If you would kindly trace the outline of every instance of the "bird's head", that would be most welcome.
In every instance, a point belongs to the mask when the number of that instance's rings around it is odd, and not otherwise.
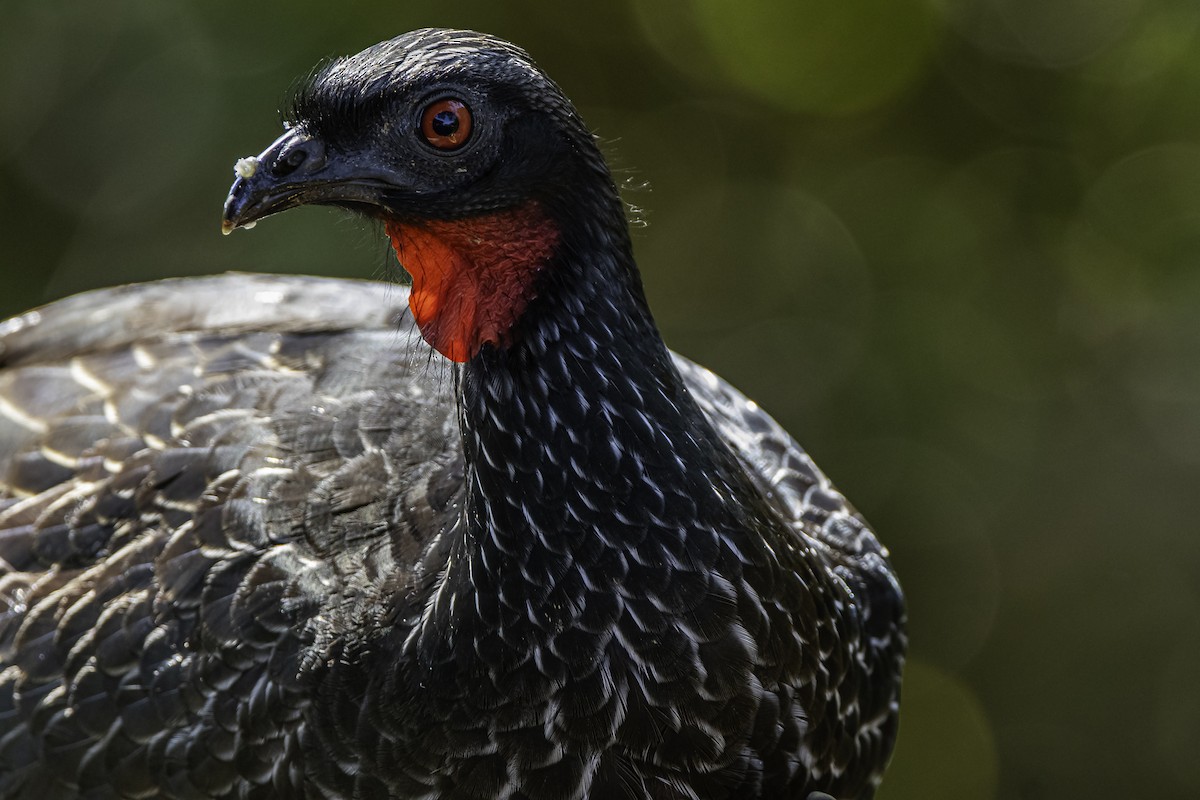
[[[308,204],[342,206],[381,220],[402,264],[414,278],[409,304],[426,340],[450,360],[467,361],[486,344],[504,345],[537,289],[537,278],[563,249],[578,249],[580,236],[626,237],[619,199],[596,143],[563,93],[522,50],[502,40],[474,32],[428,29],[409,33],[326,65],[300,90],[292,106],[285,133],[257,157],[242,160],[223,212],[225,233],[277,212]]]

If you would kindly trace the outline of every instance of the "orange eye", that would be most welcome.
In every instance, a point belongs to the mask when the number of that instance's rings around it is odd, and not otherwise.
[[[445,98],[432,103],[423,110],[421,121],[421,131],[425,139],[431,146],[444,151],[452,151],[464,145],[471,135],[473,124],[471,111],[467,105],[461,101],[453,98]]]

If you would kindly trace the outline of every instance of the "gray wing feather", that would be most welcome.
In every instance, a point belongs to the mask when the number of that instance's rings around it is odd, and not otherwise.
[[[825,550],[835,577],[844,581],[854,594],[865,594],[864,623],[870,636],[869,645],[882,653],[894,647],[893,636],[899,635],[894,621],[904,617],[904,595],[888,559],[889,553],[866,522],[802,448],[773,418],[716,374],[674,353],[675,364],[687,383],[691,394],[744,464],[748,474],[797,535]]]
[[[453,509],[452,479],[460,459],[447,374],[428,355],[406,318],[407,290],[383,284],[231,274],[81,294],[0,325],[0,627],[0,797],[47,798],[87,795],[90,787],[135,797],[162,787],[163,797],[248,796],[269,788],[282,798],[303,793],[299,745],[307,699],[302,664],[346,617],[377,613],[385,582],[409,580],[429,540]]]
[[[677,368],[683,376],[693,397],[713,422],[724,439],[741,458],[748,471],[779,512],[799,530],[837,551],[856,556],[869,552],[887,553],[855,510],[797,442],[760,407],[714,373],[677,354],[673,354]]]

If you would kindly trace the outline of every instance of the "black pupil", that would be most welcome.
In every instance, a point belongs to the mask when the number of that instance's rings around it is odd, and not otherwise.
[[[458,116],[453,110],[442,110],[435,114],[432,120],[431,126],[433,131],[440,136],[450,136],[458,130],[460,123]]]

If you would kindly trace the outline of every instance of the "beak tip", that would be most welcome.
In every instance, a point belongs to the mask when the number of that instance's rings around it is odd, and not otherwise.
[[[223,235],[228,235],[235,230],[240,229],[245,230],[249,230],[255,227],[258,222],[255,220],[242,223],[238,223],[230,219],[222,220],[221,231]]]

